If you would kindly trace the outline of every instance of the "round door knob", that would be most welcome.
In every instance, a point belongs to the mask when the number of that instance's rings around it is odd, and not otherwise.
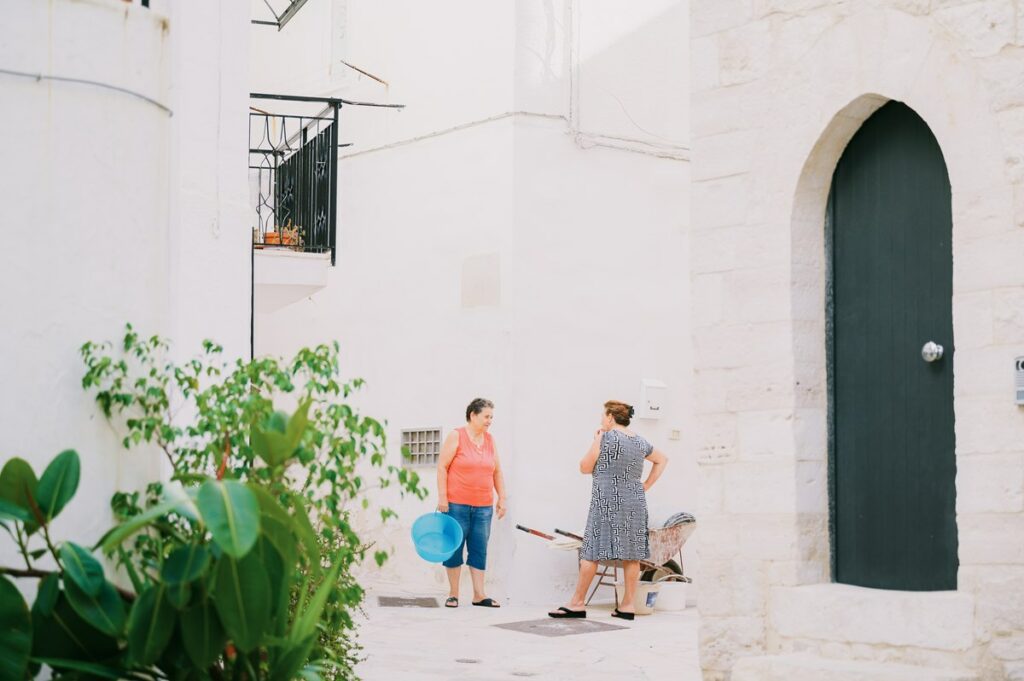
[[[925,362],[934,362],[942,358],[944,351],[944,347],[932,341],[929,341],[922,346],[921,355]]]

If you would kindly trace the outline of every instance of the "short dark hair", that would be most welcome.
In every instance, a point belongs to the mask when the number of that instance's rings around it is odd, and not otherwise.
[[[466,421],[468,422],[472,414],[478,414],[487,408],[494,408],[494,403],[488,399],[482,398],[474,398],[469,404],[466,409]]]

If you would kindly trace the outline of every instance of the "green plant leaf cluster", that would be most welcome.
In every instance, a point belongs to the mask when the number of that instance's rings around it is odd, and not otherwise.
[[[143,338],[130,325],[121,344],[87,343],[81,348],[86,367],[83,385],[115,427],[123,430],[124,447],[156,447],[172,465],[173,475],[142,490],[117,492],[110,503],[117,523],[94,545],[79,541],[53,541],[51,525],[73,500],[83,473],[77,452],[60,452],[38,477],[26,460],[11,458],[0,471],[0,523],[16,546],[25,568],[0,567],[0,679],[28,679],[48,668],[59,678],[202,679],[278,680],[352,678],[358,652],[352,615],[364,596],[351,571],[373,549],[353,531],[351,513],[366,507],[366,490],[396,485],[402,493],[425,497],[417,475],[399,466],[387,466],[384,424],[361,415],[346,402],[362,381],[341,381],[337,344],[301,350],[290,363],[271,359],[224,363],[219,346],[207,341],[200,357],[179,364],[166,359],[169,343],[158,337]],[[35,602],[27,604],[10,578],[40,579]],[[275,407],[276,401],[293,405],[290,413]],[[395,516],[391,509],[380,509],[382,521]],[[36,566],[46,555],[46,571]]]
[[[246,678],[291,681],[310,660],[325,607],[339,576],[340,562],[323,575],[321,565],[332,562],[317,543],[299,540],[310,528],[305,504],[274,496],[254,482],[208,479],[198,487],[196,520],[191,522],[188,542],[175,547],[161,562],[138,576],[140,588],[137,594],[118,589],[108,578],[96,554],[69,540],[52,551],[58,569],[44,577],[31,610],[12,581],[0,575],[0,673],[0,679],[26,679],[46,665],[58,672],[113,678],[151,678],[156,669],[160,678],[226,678],[240,669]],[[11,514],[14,536],[27,537],[27,526],[34,522],[48,535],[50,522],[75,495],[80,467],[76,452],[62,452],[33,486],[14,485],[25,492],[14,501],[4,496],[13,507],[39,511]],[[103,538],[99,548],[112,553],[134,533],[144,531],[188,502],[188,498],[162,502],[122,523]],[[19,458],[8,462],[2,474],[4,480],[32,481],[31,468]],[[37,499],[41,490],[50,493],[44,502]],[[298,607],[291,607],[293,594],[299,599]]]

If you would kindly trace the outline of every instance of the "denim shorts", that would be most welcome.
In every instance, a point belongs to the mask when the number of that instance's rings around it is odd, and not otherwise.
[[[463,542],[454,554],[443,563],[445,567],[452,568],[461,566],[464,561],[464,551],[468,553],[468,557],[465,561],[470,567],[480,570],[485,570],[486,566],[487,549],[493,512],[493,506],[475,506],[453,503],[449,503],[448,515],[456,519],[462,528],[464,537]]]

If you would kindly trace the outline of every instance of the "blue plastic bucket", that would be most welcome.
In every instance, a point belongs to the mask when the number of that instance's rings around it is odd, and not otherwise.
[[[415,548],[420,557],[429,562],[441,563],[448,559],[461,547],[463,540],[463,532],[459,523],[449,515],[438,512],[424,514],[416,520],[412,527],[412,537]]]

